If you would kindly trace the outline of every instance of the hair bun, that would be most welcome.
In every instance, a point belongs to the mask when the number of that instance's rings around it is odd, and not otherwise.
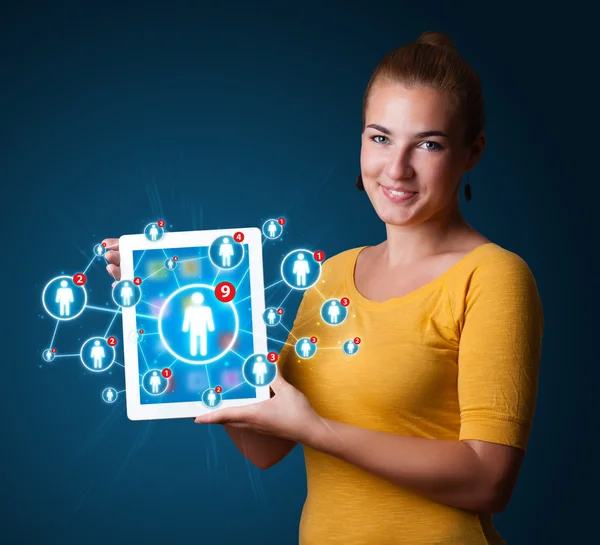
[[[430,31],[425,31],[414,42],[418,44],[423,44],[441,47],[445,47],[450,48],[456,50],[456,47],[452,40],[445,34],[440,32]]]

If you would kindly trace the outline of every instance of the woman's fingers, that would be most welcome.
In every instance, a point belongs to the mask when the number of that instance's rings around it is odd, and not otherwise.
[[[121,277],[120,264],[119,239],[115,238],[107,238],[102,241],[102,243],[107,250],[104,256],[109,263],[106,267],[106,269],[110,275],[118,281]]]
[[[119,249],[119,239],[117,238],[107,238],[102,241],[102,245],[103,244],[107,245],[104,247],[108,250],[113,250],[118,251]]]
[[[117,280],[120,280],[121,276],[121,272],[120,267],[117,266],[111,263],[105,267],[109,274]]]
[[[117,266],[118,268],[120,265],[120,251],[111,250],[105,253],[105,257],[108,262],[113,264]]]

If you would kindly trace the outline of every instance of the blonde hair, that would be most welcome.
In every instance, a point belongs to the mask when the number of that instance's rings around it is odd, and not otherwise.
[[[377,84],[381,82],[399,83],[408,88],[425,87],[447,93],[458,112],[466,123],[464,143],[469,146],[485,127],[485,116],[483,96],[479,77],[475,70],[461,57],[451,39],[445,34],[439,32],[425,31],[416,40],[389,52],[378,65],[370,78],[363,100],[362,120],[363,130],[365,125],[365,115],[370,95]]]

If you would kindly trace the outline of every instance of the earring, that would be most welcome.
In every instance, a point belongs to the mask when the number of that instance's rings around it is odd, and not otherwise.
[[[359,191],[365,191],[364,185],[363,183],[362,176],[359,174],[356,179],[356,183],[355,184]]]
[[[466,183],[464,188],[465,198],[467,202],[471,201],[472,196],[471,185],[468,183]]]

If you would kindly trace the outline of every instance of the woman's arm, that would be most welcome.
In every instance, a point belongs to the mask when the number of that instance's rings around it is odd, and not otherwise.
[[[296,442],[286,439],[257,432],[249,428],[244,428],[234,427],[224,423],[225,430],[240,452],[251,462],[260,469],[267,469],[282,460],[297,444]]]
[[[523,449],[482,441],[457,441],[432,439],[398,435],[365,429],[320,417],[321,424],[314,426],[312,431],[302,442],[306,446],[341,459],[435,501],[456,507],[477,512],[497,513],[503,511],[507,505],[518,475],[524,454]]]

